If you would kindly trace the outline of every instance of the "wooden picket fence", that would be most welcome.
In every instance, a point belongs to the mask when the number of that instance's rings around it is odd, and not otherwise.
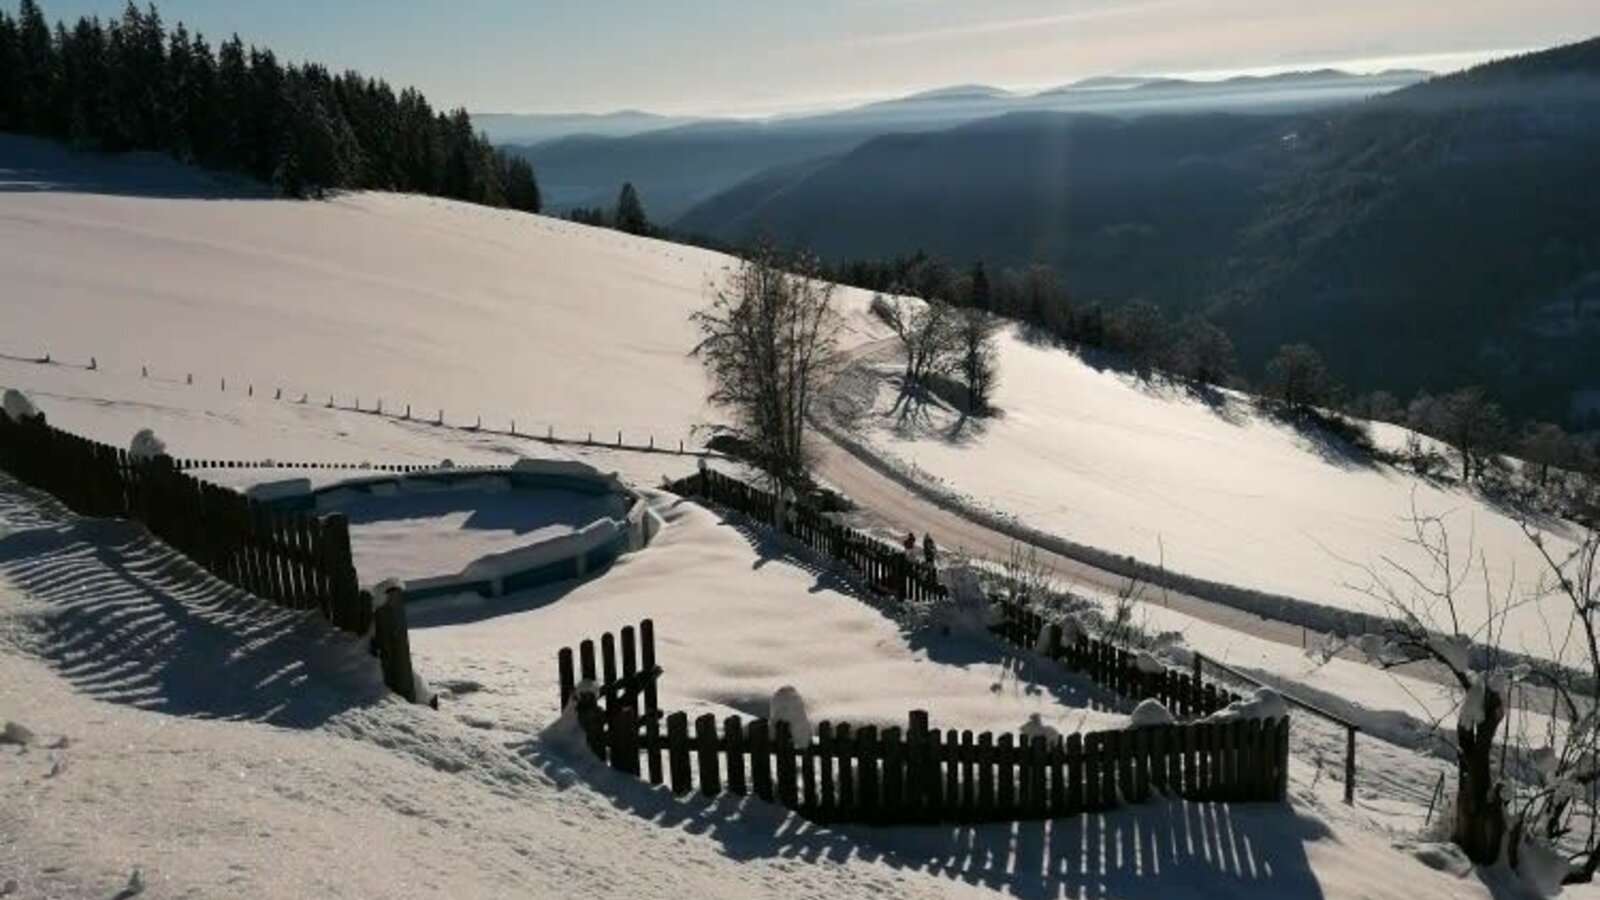
[[[29,485],[53,495],[71,510],[84,516],[122,518],[141,522],[158,538],[223,581],[291,610],[316,610],[335,627],[360,636],[377,626],[374,638],[378,647],[405,647],[405,642],[385,630],[405,629],[403,611],[374,619],[372,598],[361,591],[351,555],[348,521],[340,514],[321,516],[271,510],[238,492],[199,480],[180,471],[170,457],[136,460],[128,452],[48,426],[42,415],[16,422],[0,412],[0,467]],[[410,671],[410,660],[392,659],[392,652],[381,659],[391,689],[415,700],[412,682],[390,674]]]
[[[620,644],[622,667],[616,668],[617,640],[609,633],[600,639],[603,653],[613,663],[595,676],[593,641],[584,641],[585,680],[597,683],[594,693],[575,689],[570,648],[558,655],[563,703],[574,698],[589,748],[612,768],[669,788],[676,794],[753,794],[817,822],[880,825],[995,822],[1048,819],[1139,803],[1160,796],[1219,802],[1280,801],[1286,796],[1289,718],[1194,722],[1069,735],[1059,741],[1002,733],[933,729],[925,711],[911,711],[906,728],[821,722],[813,735],[795,741],[787,723],[703,715],[691,722],[685,712],[662,713],[655,705],[653,626],[647,619],[637,630],[624,628]]]
[[[1070,640],[1065,639],[1063,627],[1022,602],[992,597],[991,602],[1001,611],[1002,621],[990,630],[1010,644],[1037,652],[1087,676],[1096,683],[1134,702],[1155,698],[1177,718],[1187,718],[1207,716],[1241,699],[1237,693],[1204,680],[1200,673],[1182,671],[1163,666],[1157,671],[1140,668],[1136,654],[1109,642],[1091,638],[1081,633]]]
[[[783,532],[799,540],[810,548],[844,563],[859,574],[872,589],[902,600],[940,599],[947,596],[947,589],[939,582],[936,567],[911,558],[900,548],[829,519],[814,508],[797,503],[790,506],[780,526]],[[774,524],[778,501],[775,495],[713,470],[705,469],[670,484],[667,489],[684,496],[693,496],[723,506],[767,524]]]

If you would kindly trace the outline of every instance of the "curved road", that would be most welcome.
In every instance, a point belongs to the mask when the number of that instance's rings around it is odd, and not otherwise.
[[[849,450],[818,431],[817,475],[856,501],[866,519],[897,534],[930,532],[941,547],[1004,562],[1015,543],[1024,543],[933,502],[861,461]],[[1215,602],[1152,585],[1146,590],[1146,601],[1234,630],[1298,648],[1312,634],[1301,626],[1260,616]],[[1040,557],[1063,579],[1113,595],[1127,584],[1127,578],[1035,546]]]
[[[855,501],[863,518],[894,533],[931,533],[942,547],[1003,562],[1015,543],[1031,546],[1061,579],[1113,595],[1126,586],[1128,578],[1001,532],[972,519],[871,466],[849,448],[833,440],[823,428],[815,428],[816,474]],[[1323,640],[1323,633],[1291,622],[1269,618],[1180,591],[1149,585],[1144,600],[1247,635],[1298,648]],[[1408,676],[1454,685],[1455,681],[1442,667],[1422,662],[1402,667]],[[895,342],[891,339],[867,343],[844,353],[846,364],[894,349]],[[1366,661],[1353,648],[1344,647],[1338,656],[1355,661]],[[825,393],[837,389],[837,381]]]

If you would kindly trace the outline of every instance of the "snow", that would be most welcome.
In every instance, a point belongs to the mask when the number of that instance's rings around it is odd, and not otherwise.
[[[132,459],[141,461],[150,460],[166,454],[166,445],[150,428],[144,428],[135,433],[131,442],[129,453]]]
[[[854,416],[847,420],[848,436],[948,499],[1068,541],[1163,566],[1171,572],[1329,607],[1382,614],[1385,606],[1366,592],[1373,568],[1405,593],[1406,579],[1383,561],[1386,557],[1427,576],[1427,559],[1407,542],[1412,512],[1444,516],[1456,560],[1464,560],[1469,540],[1481,550],[1490,575],[1490,593],[1476,574],[1462,585],[1462,629],[1471,634],[1485,621],[1489,599],[1530,587],[1545,565],[1514,516],[1469,489],[1421,480],[1401,470],[1353,457],[1337,446],[1264,416],[1239,396],[1224,392],[1200,399],[1181,387],[1096,367],[1070,352],[1027,341],[1013,327],[1000,333],[1000,380],[995,401],[1003,416],[975,422],[935,403],[905,408],[895,384],[902,367],[889,344],[862,352],[872,377],[841,380]],[[1556,597],[1518,605],[1506,616],[1506,647],[1550,658],[1561,652],[1545,625],[1572,615]],[[1534,520],[1558,560],[1575,536],[1574,526],[1559,520]],[[1404,431],[1393,427],[1374,432],[1387,445]]]
[[[992,640],[920,626],[900,609],[877,605],[791,546],[665,494],[648,497],[663,529],[649,551],[623,558],[605,578],[486,603],[441,600],[411,610],[416,672],[439,692],[439,711],[404,704],[384,691],[368,648],[306,615],[276,610],[203,577],[126,523],[77,521],[0,479],[0,718],[26,722],[38,739],[0,754],[0,872],[21,896],[106,897],[137,887],[154,896],[352,897],[653,896],[865,896],[1487,898],[1498,893],[1473,874],[1432,870],[1393,845],[1422,819],[1416,799],[1373,796],[1396,773],[1431,782],[1431,759],[1364,739],[1360,803],[1350,810],[1303,749],[1326,738],[1306,716],[1296,717],[1289,804],[1237,806],[1175,802],[1051,822],[956,828],[821,828],[754,800],[679,798],[596,764],[556,707],[555,650],[649,616],[656,621],[663,707],[752,717],[770,714],[776,687],[803,693],[807,718],[904,726],[909,709],[928,709],[935,727],[1054,733],[1122,727],[1128,720],[1050,663],[996,652]],[[692,470],[693,460],[592,448],[548,449],[519,436],[429,424],[440,405],[451,423],[518,421],[519,431],[654,432],[660,442],[705,415],[699,370],[686,358],[687,313],[724,257],[556,222],[414,197],[353,194],[322,204],[126,189],[167,179],[158,160],[73,157],[69,172],[38,143],[0,137],[0,181],[91,185],[74,189],[0,191],[1,381],[44,399],[53,423],[116,445],[150,427],[182,458],[509,464],[524,455],[583,460],[641,486]],[[1295,650],[1150,608],[1148,618],[1214,658],[1253,664],[1362,707],[1377,722],[1406,700],[1390,680],[1347,658],[1313,666]],[[199,473],[237,488],[301,477],[320,487],[351,472],[226,469]],[[1053,476],[1084,458],[1074,440],[1030,462]],[[1168,485],[1124,480],[1130,522]],[[327,408],[326,393],[395,413],[415,403],[414,419]],[[1064,475],[1062,488],[1033,480],[1047,505],[1078,484]],[[1174,491],[1174,507],[1193,512],[1194,492]],[[57,364],[22,362],[50,350]],[[1221,522],[1237,536],[1255,525]]]
[[[1027,721],[1020,727],[1019,732],[1024,741],[1029,744],[1039,738],[1044,738],[1048,746],[1061,743],[1062,736],[1059,731],[1048,724],[1044,723],[1039,714],[1030,714]]]
[[[1173,724],[1176,720],[1167,708],[1157,700],[1153,698],[1147,698],[1139,703],[1129,717],[1129,726],[1137,728]]]
[[[1457,721],[1460,729],[1476,729],[1483,723],[1487,713],[1486,706],[1488,697],[1486,676],[1481,673],[1472,677],[1469,687],[1461,705]]]
[[[1123,716],[1090,708],[1102,695],[1043,660],[1009,660],[992,652],[993,638],[904,623],[846,590],[849,586],[807,558],[790,557],[788,545],[661,493],[651,497],[667,526],[646,551],[622,557],[602,578],[490,601],[459,597],[410,603],[411,644],[416,665],[436,683],[471,681],[485,686],[459,702],[475,717],[504,724],[546,720],[558,693],[554,660],[559,649],[650,617],[655,622],[662,708],[698,715],[765,717],[773,713],[774,692],[787,685],[803,697],[806,720],[906,727],[910,710],[926,710],[934,727],[1010,731],[1034,712],[1063,733],[1121,727]]]
[[[1134,662],[1137,669],[1141,672],[1148,674],[1161,674],[1165,672],[1167,667],[1163,661],[1154,654],[1147,650],[1140,650],[1135,656]]]
[[[778,723],[787,723],[792,741],[796,747],[806,747],[812,742],[813,730],[807,714],[805,702],[800,694],[793,686],[785,685],[774,692],[769,705],[768,719],[775,728]]]
[[[555,490],[484,491],[484,485],[469,482],[456,486],[437,485],[437,491],[408,491],[388,498],[356,491],[324,495],[318,508],[343,512],[349,519],[353,558],[364,582],[388,578],[415,579],[454,574],[470,569],[472,574],[488,577],[499,571],[493,559],[519,554],[505,563],[537,562],[520,552],[576,534],[604,520],[619,519],[626,513],[619,498]]]
[[[619,428],[630,443],[696,444],[690,427],[709,418],[700,364],[687,354],[697,339],[688,315],[705,304],[707,282],[731,263],[721,254],[548,218],[426,197],[358,192],[315,203],[195,198],[58,190],[6,190],[19,175],[1,170],[0,261],[8,301],[0,306],[0,353],[85,362],[96,356],[100,372],[137,376],[147,364],[152,377],[182,382],[192,372],[196,390],[216,390],[224,377],[230,392],[269,400],[280,387],[285,397],[360,404],[432,420],[441,408],[447,421],[517,430],[613,440]],[[79,167],[84,161],[15,137],[0,136],[0,171],[11,154],[30,153],[39,169]],[[840,298],[855,327],[867,327],[867,293],[849,289]],[[95,184],[132,180],[127,160],[99,160]]]
[[[0,731],[0,744],[8,744],[24,746],[33,742],[34,734],[30,729],[20,723],[8,720]]]
[[[1518,850],[1518,873],[1523,883],[1532,895],[1538,897],[1554,897],[1562,893],[1563,887],[1562,882],[1569,870],[1567,859],[1543,841],[1525,836]]]
[[[1224,722],[1245,719],[1262,719],[1266,720],[1282,718],[1289,715],[1289,707],[1280,694],[1269,688],[1259,688],[1249,696],[1236,701],[1209,716],[1208,721]]]
[[[28,396],[20,390],[14,389],[8,389],[4,392],[3,403],[4,412],[14,423],[38,416],[39,411]]]

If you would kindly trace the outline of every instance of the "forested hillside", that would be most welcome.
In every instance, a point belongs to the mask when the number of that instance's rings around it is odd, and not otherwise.
[[[1226,326],[1252,374],[1284,343],[1312,342],[1346,383],[1358,391],[1381,388],[1402,396],[1486,382],[1517,413],[1584,424],[1591,414],[1582,402],[1600,383],[1600,209],[1590,199],[1600,171],[1600,40],[1501,61],[1332,111],[1275,115],[1148,116],[1132,120],[1048,114],[1003,117],[933,134],[885,136],[837,157],[771,169],[697,206],[676,223],[682,230],[736,243],[762,233],[813,246],[835,261],[926,251],[964,268],[978,259],[1000,269],[1050,264],[1069,296],[1110,304],[1153,302],[1175,316],[1197,311]]]
[[[466,110],[436,111],[416,89],[394,90],[388,83],[351,71],[336,75],[316,63],[284,64],[269,49],[247,46],[234,34],[216,48],[180,23],[168,31],[154,5],[143,11],[130,3],[120,18],[107,21],[92,16],[51,27],[36,0],[22,0],[15,18],[0,9],[0,130],[51,137],[83,149],[107,151],[157,151],[215,170],[236,173],[270,184],[287,196],[306,196],[343,188],[414,192],[530,211],[540,209],[540,193],[530,164],[499,152],[474,129]]]

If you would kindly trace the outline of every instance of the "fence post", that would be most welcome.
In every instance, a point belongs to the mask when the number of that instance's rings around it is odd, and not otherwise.
[[[646,746],[646,755],[649,781],[653,785],[660,785],[664,782],[663,771],[663,751],[660,718],[656,716],[649,716],[645,718]]]
[[[781,720],[774,723],[771,749],[776,756],[776,773],[778,802],[786,808],[793,810],[799,807],[796,780],[796,748],[788,721]]]
[[[368,624],[367,613],[371,606],[361,603],[358,577],[353,564],[347,517],[341,513],[332,513],[322,518],[322,560],[331,588],[331,596],[319,598],[323,614],[338,627],[356,634],[364,633]]]
[[[693,790],[690,769],[688,727],[687,714],[681,711],[673,713],[667,717],[667,747],[671,789],[674,794],[681,795],[687,794]]]
[[[644,702],[643,713],[652,718],[658,717],[659,711],[657,688],[655,673],[657,664],[654,634],[653,619],[643,619],[639,627],[640,652],[641,656],[640,663],[646,679],[642,695]]]
[[[750,752],[750,764],[752,787],[756,796],[765,801],[772,802],[774,798],[772,769],[770,755],[770,730],[765,720],[756,720],[750,724],[746,737]]]
[[[816,805],[813,809],[813,816],[822,821],[828,821],[836,809],[837,797],[833,759],[835,755],[835,749],[832,724],[824,720],[818,724],[815,746],[819,765],[819,793]]]
[[[724,749],[727,761],[726,771],[727,775],[727,787],[730,792],[739,795],[746,795],[748,791],[744,761],[744,745],[742,723],[737,715],[729,715],[724,721]]]
[[[577,713],[580,725],[585,735],[587,745],[597,758],[605,761],[606,755],[603,714],[599,708],[596,694],[585,692],[577,697]]]
[[[417,702],[415,679],[411,661],[404,591],[397,587],[390,587],[385,593],[384,601],[376,610],[375,640],[378,647],[385,685],[411,702]]]
[[[573,654],[571,648],[561,648],[558,654],[559,687],[560,709],[565,710],[573,695],[576,685]]]
[[[1353,805],[1355,793],[1356,761],[1356,727],[1352,725],[1347,728],[1344,801],[1348,805]]]
[[[870,823],[876,822],[881,814],[881,797],[879,789],[878,751],[877,732],[873,725],[859,727],[855,734],[856,789],[854,798],[858,814],[858,820]]]
[[[854,740],[849,724],[841,723],[834,726],[832,738],[833,757],[838,769],[837,775],[835,801],[833,805],[838,821],[855,821],[856,797],[857,797],[854,758]]]
[[[1287,798],[1288,774],[1289,761],[1290,717],[1286,715],[1279,720],[1277,727],[1278,738],[1275,750],[1276,756],[1275,785],[1272,799],[1281,802]]]
[[[906,756],[905,805],[909,819],[916,820],[927,803],[929,796],[937,793],[938,764],[930,745],[930,737],[936,740],[937,732],[931,732],[929,714],[923,710],[910,711],[906,736],[907,752]]]
[[[715,796],[721,792],[721,780],[719,772],[719,747],[716,718],[713,714],[707,713],[697,718],[695,725],[695,741],[698,760],[699,778],[702,793],[707,796]]]
[[[637,777],[640,773],[638,754],[638,735],[639,723],[635,708],[630,703],[622,703],[611,715],[607,727],[609,742],[609,758],[612,768]]]

